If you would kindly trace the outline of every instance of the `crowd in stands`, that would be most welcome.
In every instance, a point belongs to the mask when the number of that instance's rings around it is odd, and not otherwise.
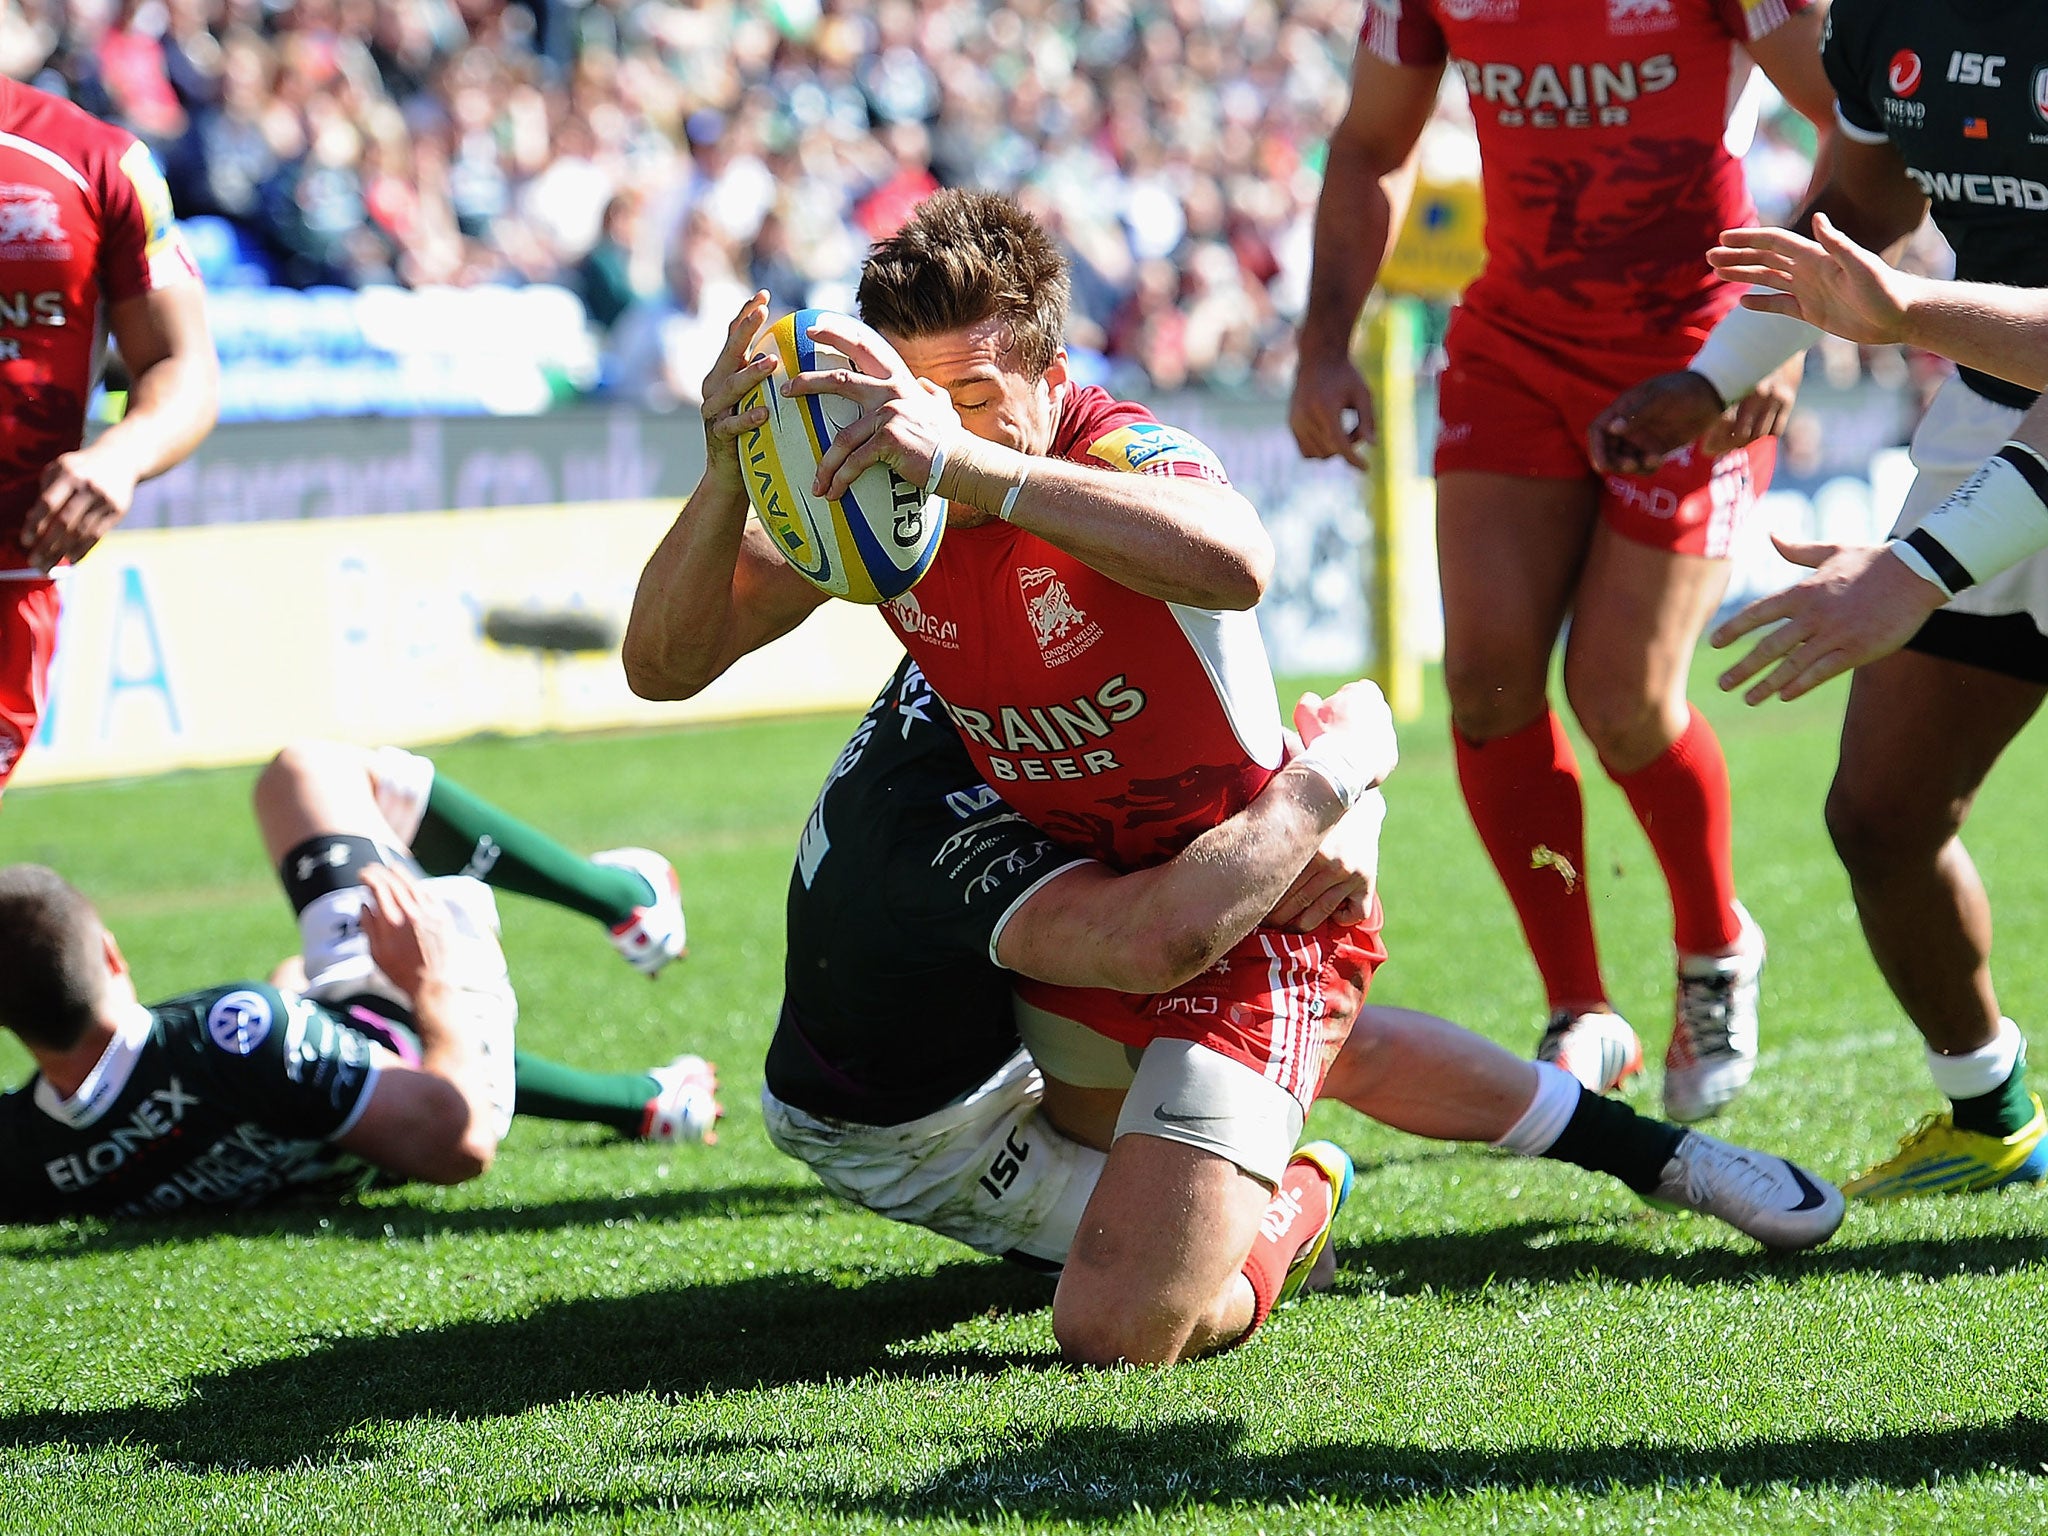
[[[1012,189],[1055,227],[1076,258],[1076,343],[1162,388],[1197,381],[1283,387],[1292,363],[1290,328],[1303,300],[1318,147],[1343,103],[1360,0],[527,0],[16,0],[0,33],[0,67],[130,127],[158,153],[184,216],[226,220],[237,237],[227,279],[319,288],[557,283],[575,290],[606,337],[605,384],[630,399],[689,401],[739,297],[761,285],[782,305],[846,305],[865,248],[936,184]]]
[[[219,0],[15,0],[0,16],[0,67],[124,124],[152,145],[203,248],[212,285],[316,290],[333,310],[334,290],[561,286],[578,295],[599,338],[598,362],[548,361],[546,379],[658,406],[689,402],[742,295],[764,286],[781,306],[847,307],[863,252],[937,184],[1010,189],[1053,226],[1075,260],[1075,345],[1085,368],[1123,385],[1165,390],[1192,383],[1282,392],[1293,370],[1292,327],[1304,304],[1321,143],[1343,106],[1362,0]],[[415,369],[399,398],[432,405],[442,384]],[[278,305],[230,325],[258,340]],[[299,360],[290,348],[267,361],[282,374]]]

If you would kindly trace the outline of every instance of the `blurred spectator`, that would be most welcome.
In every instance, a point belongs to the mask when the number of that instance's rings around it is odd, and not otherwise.
[[[640,297],[632,268],[642,220],[642,196],[631,190],[614,194],[605,207],[599,237],[575,266],[572,286],[581,298],[592,322],[607,333]]]

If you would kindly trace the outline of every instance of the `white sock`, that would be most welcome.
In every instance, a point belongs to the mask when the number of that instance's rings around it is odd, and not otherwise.
[[[1577,1109],[1583,1088],[1579,1081],[1563,1069],[1549,1062],[1536,1062],[1537,1086],[1531,1101],[1515,1124],[1500,1138],[1492,1144],[1496,1149],[1523,1156],[1540,1156],[1549,1150],[1561,1135]]]
[[[1991,1043],[1972,1052],[1950,1055],[1927,1050],[1928,1068],[1938,1091],[1951,1101],[1979,1097],[1995,1090],[2009,1079],[2024,1052],[2024,1040],[2016,1025],[2008,1018],[2001,1018],[1997,1034]]]

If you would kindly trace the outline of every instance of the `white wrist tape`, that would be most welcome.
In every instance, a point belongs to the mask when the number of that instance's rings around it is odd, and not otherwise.
[[[941,478],[947,465],[948,453],[944,446],[940,445],[934,449],[929,473],[922,491],[928,500],[938,495]]]
[[[1823,334],[1819,328],[1795,318],[1737,307],[1719,321],[1688,366],[1690,371],[1701,375],[1716,389],[1726,407],[1752,392],[1769,373],[1817,343]]]
[[[2048,459],[2026,444],[2009,442],[1906,537],[1894,542],[1894,554],[1952,595],[1988,579],[2048,547]],[[1919,563],[1899,549],[1902,544],[1920,557]]]
[[[1006,522],[1011,520],[1017,500],[1029,477],[1030,466],[1028,460],[1016,483],[1007,491],[997,515]]]
[[[1384,750],[1373,750],[1372,745],[1336,732],[1327,732],[1308,745],[1291,761],[1316,773],[1330,784],[1347,810],[1356,805],[1377,787],[1393,767],[1391,738]]]

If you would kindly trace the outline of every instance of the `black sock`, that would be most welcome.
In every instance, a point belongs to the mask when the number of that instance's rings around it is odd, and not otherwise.
[[[1653,1193],[1684,1132],[1680,1127],[1641,1115],[1620,1100],[1596,1095],[1582,1088],[1579,1102],[1563,1132],[1543,1156],[1614,1176],[1639,1195]]]

